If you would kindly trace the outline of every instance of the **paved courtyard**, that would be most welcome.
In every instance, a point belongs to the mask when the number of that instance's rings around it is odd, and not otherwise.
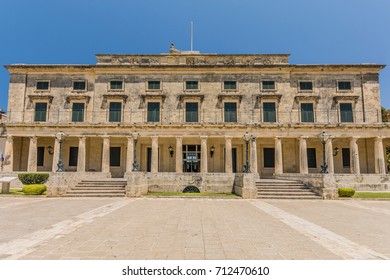
[[[390,201],[380,201],[344,200],[334,201],[211,199],[167,199],[147,198],[133,199],[123,198],[119,199],[7,197],[0,197],[0,259],[183,259],[264,259],[268,260],[317,259],[390,259]]]

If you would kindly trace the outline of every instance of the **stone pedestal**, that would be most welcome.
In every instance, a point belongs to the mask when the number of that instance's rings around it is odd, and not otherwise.
[[[129,197],[139,197],[148,192],[148,179],[146,174],[142,172],[134,172],[126,174],[127,181],[126,192],[126,196]]]

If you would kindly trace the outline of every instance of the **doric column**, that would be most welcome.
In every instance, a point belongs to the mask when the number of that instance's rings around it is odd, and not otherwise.
[[[201,173],[207,173],[208,171],[208,156],[207,141],[208,137],[206,136],[202,136],[200,137],[201,139]]]
[[[299,144],[300,150],[300,154],[299,158],[300,162],[300,174],[308,174],[308,167],[307,148],[307,137],[300,137],[300,146]]]
[[[183,164],[182,160],[183,155],[182,150],[182,141],[183,137],[176,137],[176,172],[178,173],[182,173],[183,171]]]
[[[386,166],[385,162],[384,153],[383,142],[382,137],[376,137],[375,140],[375,173],[378,174],[386,174]]]
[[[55,136],[54,139],[53,157],[52,168],[52,172],[56,172],[58,168],[57,163],[58,165],[59,155],[60,150],[59,152],[60,147],[58,139]]]
[[[134,141],[133,137],[129,136],[127,138],[127,149],[126,166],[126,173],[128,173],[132,172],[134,159]]]
[[[79,138],[78,157],[77,162],[77,172],[85,172],[86,158],[86,137],[84,136],[80,137]]]
[[[257,158],[257,149],[256,138],[254,135],[251,139],[251,145],[250,147],[251,151],[250,162],[251,170],[250,168],[251,173],[258,173]]]
[[[333,174],[334,172],[334,166],[333,149],[332,139],[333,138],[329,137],[326,142],[326,147],[325,145],[326,153],[326,159],[328,168],[328,172],[329,174]]]
[[[29,149],[28,162],[28,172],[36,172],[37,170],[37,137],[35,136],[31,136],[33,137],[30,137]]]
[[[281,138],[279,137],[275,137],[275,175],[278,175],[283,174],[283,158],[282,147]]]
[[[103,136],[103,141],[102,160],[102,166],[101,171],[105,173],[111,172],[110,171],[110,140],[109,136]]]
[[[232,137],[230,136],[226,136],[225,139],[225,173],[231,173],[233,172],[232,167]]]
[[[353,137],[350,141],[350,153],[351,169],[351,173],[359,175],[360,174],[360,170],[359,153],[357,141],[358,139],[357,137]]]
[[[13,136],[9,135],[8,135],[6,139],[4,154],[4,162],[3,171],[8,172],[12,172],[13,170],[14,157],[13,144]]]
[[[152,151],[151,168],[151,172],[154,173],[158,173],[158,136],[153,136],[151,137],[152,141]]]

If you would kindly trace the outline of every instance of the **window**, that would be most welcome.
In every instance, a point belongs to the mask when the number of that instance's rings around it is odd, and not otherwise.
[[[44,166],[44,154],[45,148],[43,147],[37,147],[37,166]]]
[[[275,149],[273,148],[265,148],[263,149],[264,153],[264,168],[274,168],[275,166]]]
[[[342,91],[343,90],[350,90],[348,91],[352,90],[352,83],[349,81],[338,81],[338,90]]]
[[[350,103],[340,103],[340,122],[353,122],[353,117],[352,104]]]
[[[350,167],[350,149],[348,148],[342,148],[342,157],[343,167],[346,168]]]
[[[187,81],[185,82],[186,90],[197,90],[199,89],[199,85],[198,81]]]
[[[262,90],[275,90],[275,82],[273,81],[262,81]]]
[[[194,102],[187,102],[186,105],[186,122],[198,122],[198,103]]]
[[[227,122],[237,122],[237,103],[233,102],[225,102],[224,105],[224,121]]]
[[[78,147],[70,147],[69,154],[69,166],[77,166],[78,156]]]
[[[160,90],[161,88],[161,82],[159,81],[148,81],[148,90]]]
[[[303,81],[299,82],[299,90],[302,91],[309,91],[313,90],[313,83],[310,81]]]
[[[160,120],[160,103],[158,102],[148,102],[147,105],[147,122],[159,122]]]
[[[38,81],[36,84],[36,90],[40,90],[45,91],[49,90],[49,82],[47,81]]]
[[[123,81],[120,81],[116,80],[114,81],[110,81],[110,90],[122,90],[123,88]]]
[[[316,149],[314,148],[307,148],[307,154],[308,168],[317,168],[316,161]]]
[[[266,122],[276,122],[276,107],[274,102],[264,102],[263,105],[263,121]]]
[[[109,122],[120,122],[121,120],[121,111],[122,103],[120,102],[110,102],[109,109]]]
[[[85,104],[83,103],[73,103],[72,108],[72,122],[83,122],[84,120],[84,108]]]
[[[47,103],[41,103],[37,102],[39,103],[35,103],[35,110],[34,121],[39,122],[46,122],[47,110]]]
[[[237,88],[237,82],[235,81],[224,81],[223,88],[225,90],[236,90]]]
[[[110,166],[118,167],[120,166],[121,156],[121,148],[119,147],[110,147]]]
[[[86,90],[86,82],[84,81],[74,81],[73,84],[73,90],[76,91],[82,91]]]
[[[314,118],[313,103],[301,103],[301,122],[314,122]]]

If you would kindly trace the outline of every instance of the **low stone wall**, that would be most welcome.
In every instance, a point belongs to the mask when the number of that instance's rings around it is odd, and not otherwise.
[[[338,174],[334,175],[337,187],[344,187],[353,188],[357,191],[390,191],[390,174],[385,175],[377,174],[362,174],[358,175],[350,174]]]
[[[82,180],[97,180],[111,178],[110,173],[94,172],[61,172],[57,173],[50,173],[49,180],[44,184],[48,187],[46,192],[47,196],[52,197],[59,196],[64,193],[69,189],[73,187]]]
[[[260,179],[259,175],[257,174],[249,173],[247,174],[235,174],[234,185],[234,193],[241,196],[242,198],[249,199],[253,199],[257,198],[257,189],[255,183],[256,180]]]

